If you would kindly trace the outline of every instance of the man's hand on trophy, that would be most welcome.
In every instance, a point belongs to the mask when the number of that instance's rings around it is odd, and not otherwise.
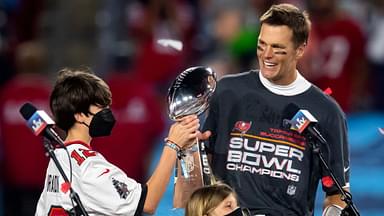
[[[203,141],[208,139],[211,135],[212,134],[211,131],[208,130],[204,132],[203,133],[199,131],[198,132],[197,136],[199,140],[203,140]]]
[[[200,128],[199,120],[197,116],[198,115],[188,115],[177,120],[170,128],[170,130],[167,139],[166,137],[166,142],[170,142],[176,144],[179,148],[184,149],[194,144],[199,133],[198,129]]]

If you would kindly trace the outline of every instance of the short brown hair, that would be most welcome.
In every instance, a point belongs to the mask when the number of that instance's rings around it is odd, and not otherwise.
[[[301,11],[293,5],[284,3],[285,4],[272,5],[269,10],[264,13],[260,18],[261,25],[265,23],[271,25],[275,26],[284,25],[288,26],[293,32],[293,36],[292,40],[296,48],[302,44],[307,43],[311,26],[311,23],[309,19],[308,13],[305,11]]]
[[[72,127],[75,122],[74,114],[79,113],[90,114],[89,109],[90,105],[94,105],[102,107],[109,106],[112,102],[112,96],[109,87],[102,79],[97,76],[88,68],[76,69],[77,70],[67,68],[59,71],[58,77],[50,97],[50,106],[57,125],[63,130],[67,131]]]

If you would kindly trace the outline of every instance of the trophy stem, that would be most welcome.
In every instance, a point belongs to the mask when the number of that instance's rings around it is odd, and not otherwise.
[[[216,181],[212,172],[212,170],[209,164],[208,157],[206,153],[205,148],[204,142],[200,142],[197,137],[196,140],[196,142],[198,146],[199,158],[199,163],[201,167],[201,169],[202,183],[205,186],[214,184]]]
[[[215,179],[212,174],[211,169],[209,165],[207,156],[204,149],[204,143],[196,139],[196,143],[190,148],[185,150],[184,155],[181,159],[177,161],[175,177],[174,189],[174,197],[173,204],[174,208],[185,208],[186,203],[189,198],[193,192],[197,189],[206,185],[210,185],[214,183]]]

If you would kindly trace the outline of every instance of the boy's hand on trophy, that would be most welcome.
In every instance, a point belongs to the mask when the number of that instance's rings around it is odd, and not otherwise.
[[[177,120],[170,128],[169,134],[168,135],[167,140],[177,145],[181,148],[187,147],[192,145],[194,144],[199,133],[198,129],[199,129],[200,125],[198,117],[195,115],[188,115]]]

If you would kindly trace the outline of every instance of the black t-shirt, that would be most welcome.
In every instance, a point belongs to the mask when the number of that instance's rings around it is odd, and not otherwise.
[[[212,167],[214,175],[234,188],[238,196],[241,205],[259,213],[269,213],[273,215],[312,215],[316,190],[319,181],[322,177],[327,175],[321,168],[318,158],[312,151],[309,145],[307,136],[291,130],[283,124],[283,119],[290,119],[294,116],[287,109],[290,103],[294,103],[301,109],[306,109],[318,120],[317,127],[328,143],[329,147],[320,146],[340,184],[344,187],[349,181],[349,172],[343,172],[349,168],[349,156],[346,129],[345,115],[334,100],[313,85],[307,90],[297,95],[291,96],[284,96],[275,94],[268,90],[260,81],[257,70],[225,77],[218,82],[217,88],[211,100],[207,119],[204,126],[204,130],[212,130],[212,136],[206,144],[207,152],[212,154]],[[338,193],[335,184],[323,186],[324,191],[328,194]]]

